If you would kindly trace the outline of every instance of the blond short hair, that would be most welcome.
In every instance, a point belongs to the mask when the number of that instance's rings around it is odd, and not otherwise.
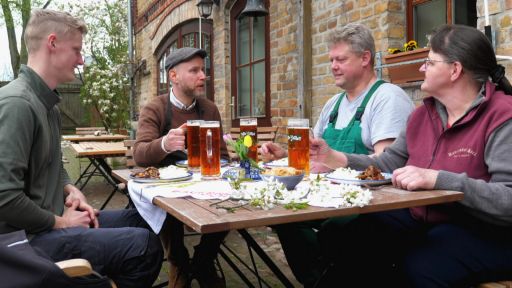
[[[359,55],[360,55],[366,51],[370,51],[371,55],[371,63],[374,63],[375,53],[375,46],[374,39],[370,30],[365,25],[358,23],[351,23],[336,29],[328,35],[328,45],[331,46],[335,44],[341,43],[345,43],[351,46],[351,51]]]
[[[88,32],[84,21],[69,14],[69,13],[45,9],[33,9],[30,18],[25,30],[24,39],[28,52],[29,53],[37,51],[39,48],[41,40],[42,40],[52,33],[62,37],[67,36],[74,33],[79,32],[84,35]]]

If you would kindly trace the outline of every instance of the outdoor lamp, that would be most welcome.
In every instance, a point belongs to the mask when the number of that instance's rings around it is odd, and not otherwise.
[[[199,14],[201,18],[207,18],[211,15],[212,11],[213,1],[211,0],[199,0],[199,1],[197,4]]]

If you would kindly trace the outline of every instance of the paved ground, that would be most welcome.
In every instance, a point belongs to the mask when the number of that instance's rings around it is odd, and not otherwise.
[[[277,265],[296,287],[300,287],[300,285],[293,276],[287,264],[276,234],[270,228],[264,227],[249,229],[249,231],[263,249],[267,252]],[[96,208],[100,207],[112,189],[101,177],[93,177],[83,190],[90,203]],[[251,263],[250,256],[245,242],[241,236],[233,230],[226,239],[225,243],[231,249],[247,263]],[[88,163],[88,159],[83,159],[79,161],[75,158],[71,148],[65,145],[63,150],[65,158],[70,162],[65,164],[65,166],[72,180],[77,179],[79,174],[80,169],[84,169]],[[269,287],[281,287],[283,286],[262,261],[255,254],[256,266],[260,274]],[[222,269],[223,269],[228,287],[245,287],[245,284],[235,272],[219,257]],[[125,207],[127,200],[125,196],[117,193],[110,202],[106,209],[121,209]],[[260,287],[255,277],[248,272],[248,269],[234,259],[233,260],[237,265],[252,282],[256,287]],[[186,241],[187,246],[191,252],[193,247],[198,242],[199,236],[187,236]],[[167,280],[167,265],[165,262],[159,277],[156,283]],[[123,167],[121,161],[114,161],[113,165],[119,168]]]

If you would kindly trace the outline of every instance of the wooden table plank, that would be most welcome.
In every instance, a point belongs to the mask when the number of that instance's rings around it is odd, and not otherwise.
[[[94,135],[63,135],[62,138],[63,140],[77,143],[81,142],[100,141],[120,141],[125,140],[129,138],[130,137],[126,135],[116,134],[111,135],[105,134],[104,134],[96,136]]]
[[[254,210],[252,211],[237,209],[235,213],[222,212],[218,213],[212,213],[210,203],[203,201],[191,199],[179,199],[156,197],[153,203],[169,213],[175,216],[198,232],[205,233],[272,225],[350,215],[384,211],[412,207],[452,202],[462,200],[463,196],[462,192],[436,190],[438,191],[425,191],[411,192],[397,189],[390,187],[386,187],[379,190],[372,190],[374,197],[369,205],[363,207],[343,208],[324,208],[311,206],[304,210],[292,211],[279,206],[269,210]],[[197,205],[192,206],[191,202]]]
[[[388,185],[376,190],[372,190],[373,198],[369,205],[363,207],[343,208],[325,208],[311,206],[303,210],[294,211],[286,209],[281,206],[277,206],[270,210],[266,210],[250,207],[236,209],[235,213],[230,213],[224,209],[220,209],[210,206],[216,200],[198,200],[190,198],[171,198],[155,197],[153,203],[168,212],[199,233],[207,233],[272,225],[350,215],[376,212],[420,206],[460,201],[463,197],[463,193],[455,191],[435,190],[413,192],[399,189]],[[125,182],[129,179],[130,169],[113,170],[112,175],[121,181]],[[227,201],[222,203],[223,206],[231,206],[238,205],[236,201]]]
[[[113,157],[124,156],[126,152],[127,148],[123,144],[122,142],[83,142],[71,144],[71,146],[75,152],[77,157]]]

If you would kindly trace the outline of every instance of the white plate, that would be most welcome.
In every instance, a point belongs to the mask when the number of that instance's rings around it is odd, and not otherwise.
[[[144,183],[153,183],[172,182],[185,181],[191,179],[193,175],[193,173],[188,171],[186,176],[175,177],[163,179],[146,178],[142,178],[134,177],[130,175],[130,179],[132,179],[135,181],[133,182]]]
[[[333,173],[329,173],[324,177],[328,180],[335,183],[344,184],[362,185],[361,186],[367,185],[374,186],[387,184],[391,183],[392,174],[388,173],[382,173],[385,179],[383,180],[362,180],[351,178],[336,177]]]
[[[182,168],[188,168],[188,160],[179,160],[181,161],[177,161],[175,165]],[[227,166],[229,164],[227,160],[225,159],[220,159],[220,163],[221,167]]]
[[[288,159],[287,157],[285,158],[281,158],[283,159],[276,160],[262,164],[266,167],[287,167],[288,165]]]

